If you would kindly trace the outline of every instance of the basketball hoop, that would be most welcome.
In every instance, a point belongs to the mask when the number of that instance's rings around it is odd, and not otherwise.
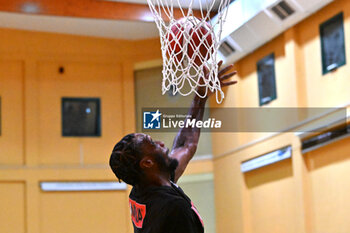
[[[147,0],[160,34],[161,47],[163,62],[163,71],[162,92],[164,95],[166,91],[172,90],[173,94],[179,93],[184,96],[186,96],[194,92],[202,98],[207,97],[208,91],[216,93],[216,102],[221,103],[224,97],[218,77],[218,69],[217,52],[220,45],[222,26],[226,17],[228,6],[231,0],[188,0],[184,1],[176,0]],[[197,87],[205,87],[205,94],[198,93]],[[216,13],[216,17],[211,17],[212,12]],[[209,72],[205,75],[205,69]],[[177,13],[175,17],[175,10]]]

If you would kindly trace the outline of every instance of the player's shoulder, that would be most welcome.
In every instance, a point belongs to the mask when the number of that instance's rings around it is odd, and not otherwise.
[[[146,189],[139,189],[133,188],[130,194],[130,198],[142,199],[150,201],[152,200],[169,202],[182,199],[173,187],[165,186],[152,186],[154,187],[149,187]]]
[[[172,209],[177,210],[182,210],[186,209],[187,210],[189,206],[189,203],[184,199],[180,197],[175,197],[177,198],[173,198],[168,204],[170,208],[170,205]]]
[[[151,198],[153,201],[153,203],[158,203],[160,208],[167,207],[165,208],[178,209],[183,209],[187,207],[187,209],[189,204],[188,201],[182,196],[181,196],[179,192],[173,189],[175,188],[172,187],[163,187],[160,191],[152,193],[152,197]]]
[[[153,193],[153,197],[160,199],[165,202],[168,202],[169,205],[180,205],[186,202],[182,196],[175,190],[171,187],[163,187],[160,191]]]

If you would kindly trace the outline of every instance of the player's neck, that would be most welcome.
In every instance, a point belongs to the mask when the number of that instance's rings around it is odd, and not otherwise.
[[[143,179],[138,186],[141,188],[145,188],[151,186],[171,186],[170,179],[170,175],[166,174],[158,173],[156,174],[154,174],[150,175],[150,174]]]

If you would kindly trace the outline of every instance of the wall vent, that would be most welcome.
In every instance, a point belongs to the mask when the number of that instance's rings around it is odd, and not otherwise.
[[[218,56],[226,64],[234,63],[247,55],[293,26],[307,17],[316,12],[331,2],[335,2],[335,0],[235,0],[229,5],[228,9],[226,22],[222,26],[222,31],[220,43],[222,43],[219,48]],[[212,24],[214,24],[218,21],[218,16],[212,18]]]
[[[282,0],[281,2],[280,2],[276,5],[271,8],[271,9],[281,20],[285,20],[288,17],[292,15],[295,11],[287,2]]]
[[[226,57],[230,56],[230,55],[236,51],[235,48],[226,41],[223,41],[219,48],[220,53],[222,54]]]

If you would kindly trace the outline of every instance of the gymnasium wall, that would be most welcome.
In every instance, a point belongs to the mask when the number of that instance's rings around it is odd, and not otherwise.
[[[45,192],[40,189],[39,182],[45,181],[116,181],[108,166],[109,155],[115,143],[125,134],[135,131],[134,90],[134,67],[136,63],[160,58],[159,40],[129,41],[94,38],[4,29],[0,29],[0,81],[1,121],[0,152],[0,231],[8,233],[91,232],[128,232],[131,228],[128,204],[128,190],[110,191]],[[61,97],[98,97],[101,101],[102,133],[100,137],[62,137],[61,124]],[[64,67],[64,73],[59,73],[59,67]]]
[[[159,40],[132,41],[114,40],[4,29],[0,29],[0,93],[1,115],[0,158],[0,231],[12,233],[87,232],[131,232],[130,217],[127,201],[128,191],[54,192],[42,192],[39,186],[39,181],[116,181],[107,165],[110,151],[116,140],[125,134],[135,130],[134,93],[134,68],[148,61],[160,58]],[[349,176],[349,139],[345,139],[306,154],[301,153],[300,139],[293,133],[276,134],[266,133],[214,133],[212,139],[213,161],[194,162],[190,165],[188,173],[211,173],[214,169],[214,179],[217,233],[236,232],[244,233],[273,232],[312,232],[319,233],[327,232],[347,233],[350,226],[346,218],[349,214],[349,185],[345,177]],[[348,104],[350,99],[349,87],[349,64],[322,76],[320,48],[319,24],[343,10],[347,58],[349,59],[350,1],[338,0],[283,33],[251,54],[236,63],[238,84],[225,90],[226,98],[220,107],[258,107],[258,85],[256,69],[256,62],[270,53],[275,52],[276,64],[277,99],[266,107],[333,107]],[[98,138],[61,138],[60,96],[81,97],[100,97],[102,105],[102,136]],[[241,162],[280,148],[291,144],[293,158],[244,174],[240,170]],[[57,70],[61,66],[65,67],[65,74],[59,74]],[[213,100],[210,106],[217,106]]]
[[[216,208],[216,225],[217,233],[231,232],[236,233],[294,232],[299,233],[305,232],[324,233],[333,232],[344,233],[349,231],[350,225],[345,216],[349,216],[348,210],[350,190],[346,177],[350,175],[350,169],[349,138],[342,139],[307,153],[301,153],[301,140],[294,132],[280,133],[250,133],[236,132],[234,133],[216,133],[212,135],[214,160],[214,176]],[[238,72],[237,78],[238,84],[225,90],[226,97],[221,107],[259,107],[258,88],[258,81],[256,69],[256,63],[262,58],[272,53],[275,53],[275,65],[277,92],[277,99],[261,107],[330,107],[347,106],[349,111],[350,92],[349,63],[327,74],[322,74],[321,46],[319,32],[319,25],[339,13],[344,12],[344,26],[347,61],[350,56],[350,46],[349,42],[350,34],[350,1],[340,0],[332,3],[295,26],[291,28],[235,64],[235,68]],[[245,173],[241,173],[241,163],[248,160],[281,148],[290,145],[292,149],[292,158]],[[289,119],[295,116],[287,116],[280,120],[288,125]],[[299,120],[305,119],[312,116],[296,116]],[[267,119],[255,119],[262,124]],[[213,100],[211,106],[217,106]],[[312,125],[312,121],[303,125]]]

